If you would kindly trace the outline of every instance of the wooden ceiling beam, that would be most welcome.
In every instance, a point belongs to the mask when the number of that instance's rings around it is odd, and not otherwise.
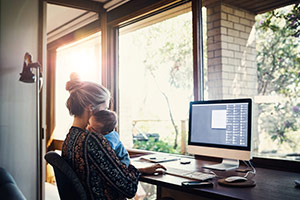
[[[100,13],[106,12],[105,11],[103,8],[103,3],[93,1],[81,0],[43,0],[46,1],[48,3],[57,5],[69,7],[79,9],[95,12]]]
[[[166,6],[178,2],[189,1],[187,0],[143,0],[145,1],[139,0],[132,0],[127,3],[108,12],[107,15],[107,22],[111,25],[116,25],[127,20],[132,20],[132,19],[153,11]]]
[[[223,0],[222,2],[226,4],[230,5],[243,9],[247,10],[256,14],[259,14],[276,9],[282,7],[289,5],[295,4],[300,2],[300,0],[283,0],[285,1],[279,0],[255,0],[251,1],[247,0]]]
[[[267,4],[259,7],[253,8],[256,10],[256,14],[260,14],[266,12],[279,8],[294,4],[300,3],[300,0],[287,0],[285,1],[279,1],[275,2],[272,4]]]

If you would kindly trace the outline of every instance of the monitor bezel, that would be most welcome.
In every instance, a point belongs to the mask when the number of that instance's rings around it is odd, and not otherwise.
[[[189,115],[189,122],[188,141],[188,145],[204,147],[209,147],[221,149],[230,149],[234,150],[251,151],[251,141],[252,131],[251,133],[252,127],[252,99],[248,98],[243,98],[245,99],[232,99],[214,100],[194,101],[190,102]],[[196,142],[191,142],[191,138],[192,118],[192,106],[195,104],[227,104],[230,103],[248,103],[248,131],[247,146],[245,147],[241,146],[227,145],[215,144]]]

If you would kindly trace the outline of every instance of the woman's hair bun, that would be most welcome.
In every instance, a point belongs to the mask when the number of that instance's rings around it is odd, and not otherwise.
[[[82,82],[79,75],[75,72],[72,72],[70,75],[70,82],[69,80],[66,84],[66,90],[70,92],[75,89],[81,86],[82,84]]]

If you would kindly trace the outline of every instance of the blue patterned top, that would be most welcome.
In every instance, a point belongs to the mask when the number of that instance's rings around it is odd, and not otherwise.
[[[138,180],[140,173],[134,166],[130,165],[127,168],[118,158],[108,142],[103,135],[89,132],[76,127],[71,127],[63,144],[62,152],[62,156],[74,170],[78,176],[86,191],[89,199],[98,200],[110,200],[111,199],[116,200],[130,198],[134,197],[137,190]]]

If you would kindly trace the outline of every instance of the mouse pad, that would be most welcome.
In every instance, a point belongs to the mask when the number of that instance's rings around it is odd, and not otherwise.
[[[254,187],[256,185],[255,181],[251,180],[249,180],[242,182],[235,182],[231,183],[233,182],[230,183],[225,181],[225,178],[221,179],[220,180],[219,178],[218,183],[223,186],[236,187]]]

